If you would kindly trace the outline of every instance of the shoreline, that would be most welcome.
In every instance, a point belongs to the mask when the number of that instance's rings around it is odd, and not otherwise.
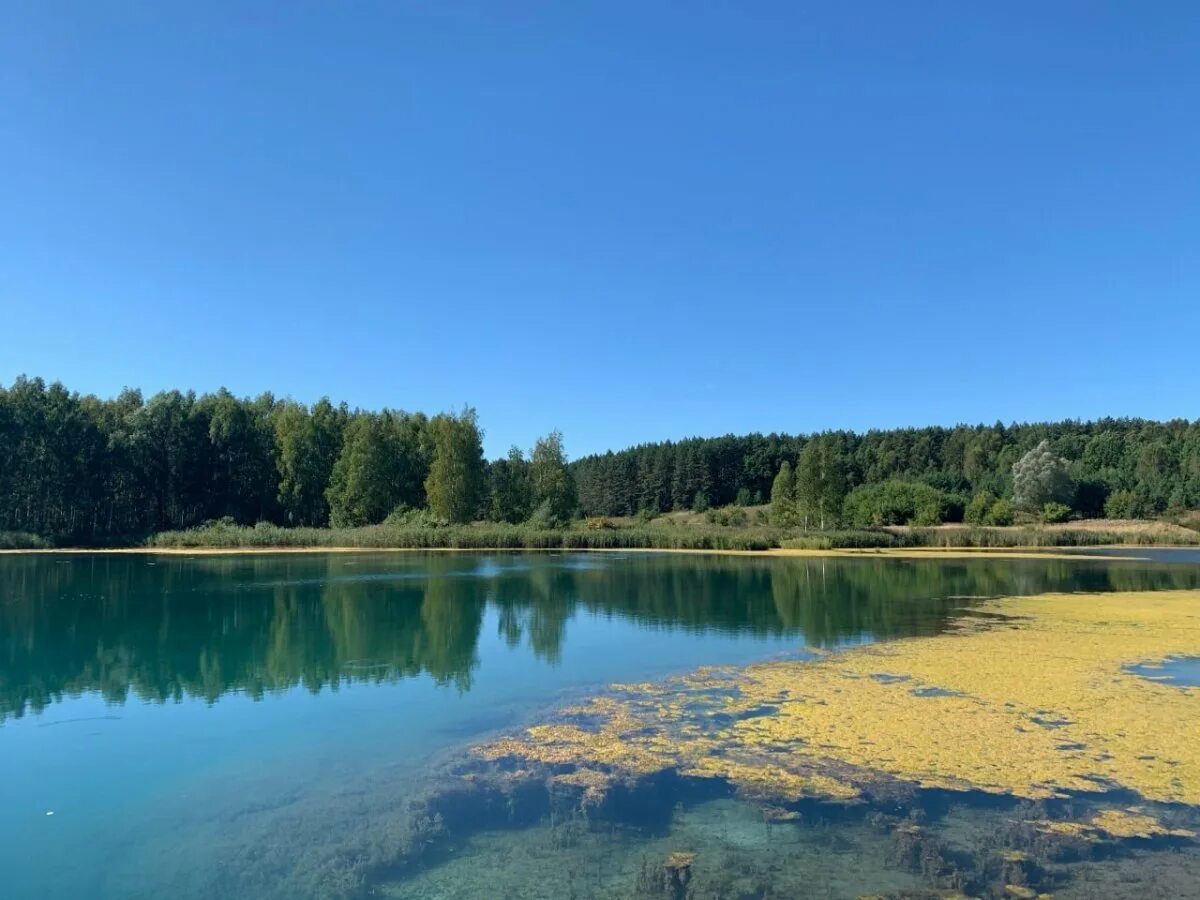
[[[772,548],[764,550],[739,550],[632,547],[619,548],[557,547],[530,548],[498,547],[373,547],[351,546],[198,547],[45,548],[0,549],[0,555],[107,555],[220,556],[303,554],[400,553],[652,553],[731,556],[770,558],[883,558],[906,559],[959,559],[984,558],[1017,560],[1028,559],[1085,559],[1107,561],[1144,561],[1147,557],[1082,551],[1125,550],[1138,551],[1175,550],[1197,550],[1195,546],[1166,544],[1160,545],[1112,544],[1087,547],[1017,547],[1009,548],[963,547],[856,548],[805,549],[795,548]]]

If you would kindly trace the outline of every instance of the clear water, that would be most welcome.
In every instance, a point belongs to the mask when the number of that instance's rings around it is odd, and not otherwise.
[[[1179,686],[1194,687],[1200,687],[1200,657],[1182,657],[1168,659],[1158,663],[1133,665],[1129,667],[1129,671],[1147,678]]]
[[[258,556],[0,555],[0,866],[4,897],[56,898],[332,896],[363,890],[397,896],[488,896],[487,880],[473,881],[453,866],[486,874],[497,846],[519,847],[538,858],[538,831],[465,839],[458,858],[410,879],[371,864],[386,859],[398,815],[439,763],[491,733],[518,725],[572,696],[613,681],[643,680],[708,664],[743,662],[824,647],[938,632],[956,612],[985,596],[1057,591],[1200,587],[1200,567],[1170,561],[1030,560],[790,560],[658,554],[362,554]],[[744,816],[700,806],[677,827],[738,832]],[[547,876],[518,866],[506,872],[509,896],[537,895]],[[876,853],[870,837],[846,833],[846,871],[853,876],[855,854]],[[828,896],[853,889],[831,869]],[[637,866],[629,842],[622,877]],[[804,852],[820,855],[820,845],[804,838]],[[912,880],[893,872],[896,891]]]

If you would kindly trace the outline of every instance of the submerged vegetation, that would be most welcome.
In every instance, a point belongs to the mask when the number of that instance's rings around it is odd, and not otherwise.
[[[741,669],[708,669],[662,683],[622,685],[516,735],[482,744],[457,775],[479,790],[506,793],[510,804],[533,805],[560,823],[581,815],[585,834],[571,836],[572,845],[586,839],[591,822],[613,835],[616,822],[665,814],[675,850],[641,866],[630,896],[724,896],[741,879],[732,895],[785,893],[797,870],[757,863],[745,837],[719,843],[719,857],[706,861],[695,852],[700,837],[679,824],[729,789],[759,809],[768,850],[773,829],[799,828],[793,841],[803,845],[837,822],[849,836],[855,824],[888,836],[887,850],[858,876],[876,879],[865,889],[846,872],[832,896],[881,891],[900,897],[941,890],[990,897],[1035,897],[1047,889],[1065,896],[1124,896],[1096,885],[1115,870],[1137,896],[1173,894],[1193,884],[1199,870],[1194,849],[1200,827],[1200,758],[1193,735],[1179,724],[1200,719],[1200,689],[1163,684],[1126,671],[1131,664],[1200,652],[1199,592],[1046,595],[987,601],[947,635],[897,641],[799,662],[768,663]],[[1137,868],[1138,852],[1192,847],[1187,855]],[[895,869],[919,874],[920,885],[895,885]],[[852,853],[861,864],[867,840],[861,832]],[[572,881],[572,895],[606,896],[605,890],[578,890]],[[419,872],[410,894],[421,897]]]
[[[1200,689],[1171,676],[1173,665],[1196,657],[1200,567],[1052,558],[1017,560],[764,559],[757,557],[493,553],[265,555],[16,555],[0,564],[0,720],[87,693],[163,704],[198,696],[224,710],[226,693],[255,697],[296,687],[313,692],[419,677],[472,693],[489,633],[546,661],[567,660],[571,616],[638,621],[655,634],[650,653],[677,632],[792,637],[810,647],[806,657],[615,688],[554,715],[506,704],[425,754],[384,749],[384,765],[337,762],[299,787],[289,777],[207,782],[220,798],[182,797],[161,831],[112,855],[105,882],[112,896],[136,896],[154,871],[176,896],[464,898],[508,895],[534,898],[859,896],[1016,898],[1047,892],[1066,898],[1187,895],[1200,880],[1197,756],[1181,723],[1194,721]],[[859,640],[899,639],[859,648]]]
[[[449,765],[410,808],[407,820],[420,840],[399,840],[387,865],[359,869],[361,891],[383,896],[456,898],[514,891],[529,897],[736,897],[811,896],[1078,898],[1185,895],[1200,876],[1200,757],[1183,722],[1196,721],[1200,693],[1122,673],[1130,661],[1200,650],[1196,590],[1187,592],[1047,595],[987,601],[950,633],[834,653],[812,661],[770,663],[742,669],[708,669],[656,684],[623,685],[514,736],[492,740]]]
[[[927,788],[983,791],[1037,800],[1077,792],[1125,789],[1154,802],[1200,805],[1200,746],[1179,723],[1200,720],[1200,690],[1164,684],[1125,670],[1129,665],[1200,653],[1200,591],[1176,592],[1045,595],[984,602],[949,635],[875,645],[813,661],[770,663],[739,670],[707,670],[666,683],[626,686],[566,712],[563,722],[534,726],[525,735],[481,748],[485,758],[511,757],[593,773],[595,785],[662,770],[726,778],[749,793],[782,800],[856,796],[882,776]]]
[[[425,526],[486,521],[549,532],[582,517],[638,517],[649,520],[670,512],[720,510],[731,526],[748,507],[770,503],[771,524],[782,531],[825,532],[843,527],[926,526],[954,520],[989,526],[1079,518],[1188,518],[1200,505],[1200,422],[1121,420],[842,432],[803,436],[756,434],[649,444],[568,462],[561,434],[551,431],[528,453],[514,447],[502,460],[485,460],[479,423],[472,408],[431,416],[391,409],[353,410],[325,399],[308,405],[266,394],[250,400],[223,391],[202,395],[169,390],[148,398],[130,389],[111,401],[72,393],[60,385],[22,377],[0,393],[0,530],[11,544],[104,545],[137,543],[156,533],[184,531],[225,519],[242,526],[362,528],[402,519]],[[429,537],[413,546],[452,546]],[[670,542],[665,536],[649,535],[650,547]]]

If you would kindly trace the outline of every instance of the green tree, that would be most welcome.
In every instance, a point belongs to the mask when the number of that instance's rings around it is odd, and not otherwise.
[[[1065,462],[1051,450],[1048,441],[1043,440],[1013,465],[1013,503],[1018,509],[1035,513],[1049,502],[1067,503],[1073,499],[1073,487]]]
[[[515,446],[510,449],[506,459],[497,460],[489,469],[490,491],[489,515],[492,520],[513,523],[524,522],[532,512],[532,490],[530,480],[530,465],[519,448]]]
[[[301,404],[285,401],[277,404],[272,415],[279,477],[278,500],[281,513],[286,524],[313,526],[328,524],[329,508],[326,493],[342,444],[342,434],[348,414],[344,408],[335,408],[326,397],[309,409]]]
[[[430,421],[433,455],[425,485],[429,508],[434,515],[453,523],[469,522],[478,510],[484,483],[482,440],[475,411],[466,407],[459,415],[443,414],[435,417]]]
[[[891,479],[878,484],[861,485],[849,493],[845,500],[845,517],[851,524],[880,526],[897,525],[931,526],[939,524],[946,520],[950,505],[950,496],[927,484],[896,479]]]
[[[769,513],[772,524],[781,527],[794,527],[799,521],[796,499],[796,483],[791,464],[784,459],[772,483]]]
[[[561,432],[556,430],[536,442],[531,458],[530,475],[534,506],[539,512],[539,517],[552,524],[564,524],[574,517],[578,507],[577,488],[567,464]]]
[[[341,451],[331,471],[330,481],[326,492],[331,524],[336,527],[354,527],[382,522],[395,506],[393,485],[394,462],[391,458],[381,418],[375,414],[358,413],[351,417],[345,429]]]
[[[838,523],[847,489],[847,477],[837,435],[830,433],[812,438],[804,447],[799,456],[796,469],[795,490],[796,504],[803,524],[808,527],[815,523],[821,530]]]

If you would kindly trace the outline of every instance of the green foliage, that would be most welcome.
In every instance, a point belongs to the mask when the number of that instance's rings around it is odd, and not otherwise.
[[[1037,512],[1049,503],[1065,503],[1073,499],[1074,490],[1065,461],[1052,451],[1048,441],[1044,440],[1024,455],[1013,467],[1013,503],[1017,508],[1030,512]]]
[[[879,526],[894,525],[910,525],[927,526],[940,524],[946,520],[952,501],[949,495],[926,484],[893,479],[876,485],[862,485],[850,492],[845,501],[844,517],[850,524]]]
[[[15,549],[50,549],[53,545],[50,541],[40,536],[24,532],[0,531],[0,549],[10,550]]]
[[[423,415],[393,411],[352,411],[324,400],[310,406],[271,397],[237,398],[225,390],[203,396],[173,390],[145,398],[135,389],[105,401],[35,379],[20,378],[0,391],[0,530],[35,535],[55,545],[129,544],[157,531],[180,530],[227,516],[237,523],[356,526],[382,522],[396,507],[426,508],[437,428]],[[1046,502],[1066,503],[1080,516],[1152,517],[1200,509],[1200,422],[1107,419],[1099,421],[909,429],[800,436],[755,434],[652,444],[586,457],[568,465],[558,443],[540,496],[534,483],[533,464],[518,454],[485,465],[473,446],[439,469],[437,504],[455,509],[455,518],[521,522],[549,498],[543,518],[561,525],[582,513],[592,516],[654,515],[697,506],[761,503],[785,461],[796,482],[796,515],[781,515],[781,523],[836,527],[847,489],[898,481],[924,485],[943,495],[939,514],[952,521],[960,504],[972,523],[1011,521],[1011,507],[999,499],[988,510],[976,495],[1039,497],[1027,510],[1035,516]],[[909,521],[934,521],[933,506],[927,505]],[[1045,465],[1034,466],[1025,451],[1032,447]],[[461,445],[443,434],[444,445]]]
[[[844,450],[840,436],[829,433],[812,438],[804,447],[799,456],[796,468],[795,487],[795,505],[799,519],[805,527],[818,527],[822,529],[836,524],[840,517],[847,490],[847,479],[844,460]]]
[[[277,547],[333,547],[447,549],[611,549],[764,550],[782,546],[799,549],[942,547],[986,547],[999,548],[1095,546],[1125,543],[1153,544],[1157,539],[1151,534],[1062,529],[918,528],[894,532],[883,529],[829,530],[785,537],[780,531],[758,529],[750,532],[726,527],[658,526],[600,529],[535,527],[531,525],[481,524],[439,527],[379,525],[345,529],[288,528],[267,524],[257,528],[225,522],[212,522],[198,528],[156,534],[149,543],[156,547],[272,548]],[[1200,546],[1200,532],[1192,540],[1173,535],[1174,542]]]
[[[396,528],[437,528],[446,527],[451,524],[446,520],[437,517],[430,510],[410,507],[402,504],[388,514],[383,521],[383,525]]]
[[[998,498],[990,491],[983,490],[976,493],[967,505],[964,511],[963,521],[968,524],[980,525],[987,522],[989,513]]]
[[[341,452],[344,432],[349,415],[345,406],[335,408],[326,397],[309,409],[303,405],[289,401],[278,403],[272,413],[278,475],[278,501],[282,520],[293,525],[321,525],[329,520],[329,508],[326,491],[331,480],[334,466]]]
[[[773,525],[784,528],[793,527],[799,523],[799,519],[796,503],[796,484],[791,464],[785,459],[781,464],[778,473],[772,483],[770,509],[770,518]]]
[[[501,522],[518,523],[528,519],[532,511],[533,497],[529,463],[520,449],[514,446],[510,450],[507,458],[496,461],[489,467],[490,501],[490,519]]]
[[[578,503],[575,484],[568,467],[561,432],[556,430],[537,441],[532,454],[530,469],[533,501],[536,505],[535,519],[553,527],[564,525],[573,519],[578,509]]]
[[[749,523],[749,516],[743,507],[732,505],[708,510],[706,517],[708,523],[725,527],[746,527]]]
[[[1068,475],[1077,484],[1076,497],[1061,499],[1083,516],[1100,515],[1107,495],[1119,490],[1136,490],[1142,515],[1154,516],[1168,509],[1200,509],[1200,422],[1175,421],[1159,423],[1133,419],[1106,419],[1088,423],[1073,422],[907,429],[824,435],[832,439],[849,488],[894,479],[925,483],[950,494],[972,495],[986,489],[996,496],[1012,496],[1013,468],[1027,449],[1046,440],[1053,454],[1067,460]],[[582,508],[587,514],[628,515],[645,506],[659,512],[688,508],[697,490],[703,489],[714,507],[735,502],[743,489],[758,498],[769,497],[773,480],[784,460],[794,467],[809,439],[802,436],[755,434],[642,445],[626,450],[585,457],[573,464]],[[819,517],[809,509],[810,524],[819,524]]]
[[[1143,510],[1143,506],[1137,494],[1130,490],[1118,490],[1110,494],[1105,503],[1104,509],[1106,517],[1118,519],[1138,518]]]
[[[902,547],[910,544],[906,537],[882,530],[866,530],[844,529],[804,534],[783,540],[781,546],[788,549],[815,550],[844,549],[869,549]]]
[[[435,517],[454,523],[464,523],[472,520],[479,506],[484,481],[482,441],[475,410],[468,408],[458,415],[442,414],[431,420],[429,425],[433,448],[433,458],[424,484],[429,507]]]
[[[341,547],[435,549],[606,549],[765,550],[779,545],[774,534],[723,528],[676,527],[660,528],[564,528],[499,524],[451,525],[439,528],[380,525],[339,529],[289,528],[273,525],[259,528],[221,523],[213,523],[198,528],[157,534],[150,540],[154,547],[212,547],[235,548],[272,547]]]
[[[424,416],[386,410],[379,414],[359,413],[351,417],[345,427],[341,450],[332,469],[326,495],[330,512],[330,523],[335,527],[351,527],[381,522],[397,506],[423,507],[425,499],[422,483],[429,469],[427,448],[429,423]]]
[[[1050,502],[1044,504],[1039,514],[1039,518],[1043,523],[1052,524],[1064,523],[1069,520],[1071,513],[1070,507],[1065,504],[1057,502]]]
[[[1011,526],[1015,520],[1015,513],[1011,502],[1005,499],[998,499],[993,503],[984,520],[984,524],[992,526]]]

